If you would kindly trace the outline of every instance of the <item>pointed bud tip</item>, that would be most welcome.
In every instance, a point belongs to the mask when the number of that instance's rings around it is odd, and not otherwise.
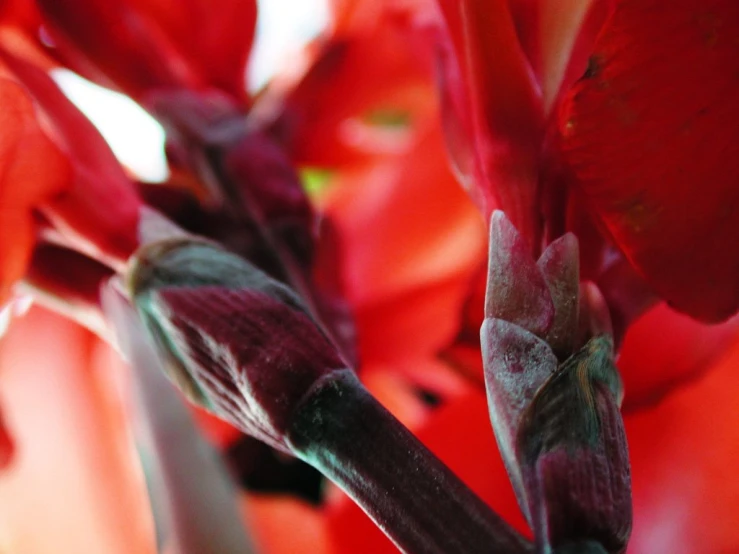
[[[537,262],[549,289],[554,307],[554,317],[545,337],[557,356],[562,361],[572,354],[576,346],[578,331],[579,307],[579,244],[577,238],[570,232],[550,243]]]
[[[492,215],[490,224],[488,281],[485,304],[485,317],[505,320],[524,328],[538,336],[543,337],[551,326],[554,318],[554,306],[549,289],[542,273],[532,256],[530,247],[502,211],[496,210]]]

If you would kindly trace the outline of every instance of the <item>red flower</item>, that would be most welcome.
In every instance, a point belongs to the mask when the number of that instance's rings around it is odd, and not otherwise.
[[[138,100],[156,89],[181,88],[196,90],[217,88],[239,100],[244,100],[244,72],[253,37],[256,18],[256,3],[250,0],[230,0],[215,7],[209,2],[198,0],[183,2],[136,0],[112,3],[89,0],[39,1],[38,4],[54,47],[51,52],[84,76],[103,85],[117,87]]]
[[[739,206],[739,193],[734,185],[739,175],[736,129],[728,123],[738,116],[733,100],[739,89],[739,84],[734,76],[737,65],[734,40],[739,22],[739,7],[734,2],[718,0],[697,5],[688,1],[673,3],[665,14],[657,2],[621,2],[596,42],[587,74],[571,92],[561,114],[563,149],[579,185],[617,244],[658,293],[679,310],[708,321],[722,320],[739,310],[739,297],[736,286],[739,264],[735,248],[739,235],[732,216]]]
[[[476,162],[465,169],[475,180],[488,212],[493,204],[509,212],[513,222],[536,244],[542,232],[537,221],[542,213],[550,227],[562,216],[564,194],[581,194],[605,232],[654,291],[680,310],[709,322],[728,318],[739,306],[735,285],[739,271],[734,245],[738,240],[730,214],[737,209],[735,137],[730,124],[737,84],[730,69],[736,65],[732,42],[739,15],[735,3],[719,0],[698,6],[686,1],[673,4],[664,14],[657,2],[569,2],[556,8],[549,2],[494,2],[491,6],[470,0],[458,4],[441,2],[459,61],[459,77],[454,67],[446,68],[448,98],[469,98],[469,102],[449,102],[446,113],[454,123],[450,137],[466,139]],[[561,227],[544,230],[558,235]]]
[[[3,108],[1,114],[3,131],[0,135],[0,162],[2,166],[2,178],[0,194],[5,229],[14,229],[14,234],[4,232],[0,240],[0,255],[3,261],[0,271],[0,302],[4,303],[9,298],[10,286],[24,274],[35,242],[35,227],[33,212],[36,206],[58,194],[69,186],[70,171],[67,160],[40,128],[32,101],[27,93],[18,83],[4,77],[0,82],[0,98]],[[39,166],[33,162],[41,158],[46,162]],[[19,187],[18,183],[28,183],[23,187]]]
[[[336,2],[332,32],[311,48],[309,68],[292,82],[277,81],[250,104],[242,83],[255,20],[254,2],[236,0],[213,8],[203,3],[40,1],[40,14],[19,1],[1,12],[0,209],[17,236],[0,235],[0,302],[20,280],[41,302],[78,320],[112,342],[130,360],[130,374],[98,337],[39,308],[15,323],[0,347],[5,417],[20,448],[0,479],[0,509],[8,519],[10,548],[25,551],[154,552],[158,546],[184,551],[244,552],[252,539],[266,553],[379,553],[397,550],[383,532],[410,551],[461,543],[483,550],[505,543],[522,551],[532,548],[484,505],[543,547],[578,546],[621,553],[635,517],[628,552],[733,552],[739,545],[733,522],[737,509],[734,368],[739,357],[736,319],[712,328],[676,313],[668,304],[708,321],[736,312],[736,234],[724,215],[736,207],[729,105],[736,82],[728,37],[739,19],[732,3],[716,0],[699,7],[680,1],[658,18],[656,3],[606,0]],[[48,78],[46,53],[97,82],[119,88],[145,105],[167,127],[171,182],[134,187],[97,133]],[[278,449],[274,465],[292,452],[334,479],[313,507],[291,496],[238,491],[161,375],[163,368],[190,399]],[[244,437],[211,419],[208,427],[241,478],[232,451]],[[295,166],[306,165],[324,181],[309,203]],[[480,277],[486,258],[484,222],[495,208],[503,208],[491,219],[490,274]],[[626,393],[621,419],[621,388],[610,351],[615,342]],[[414,432],[454,473],[448,473],[402,426]],[[52,46],[34,43],[42,17]],[[8,459],[8,434],[0,435],[0,460]],[[431,77],[435,60],[442,84],[438,97]],[[484,218],[455,181],[455,175],[469,189]],[[133,408],[117,395],[135,389]],[[484,361],[476,335],[483,324]],[[468,525],[482,540],[458,533]],[[454,475],[480,496],[477,502]]]
[[[5,212],[17,222],[19,234],[17,243],[5,246],[10,261],[0,284],[5,298],[8,289],[24,272],[37,234],[43,230],[58,235],[55,241],[78,249],[104,263],[120,267],[137,245],[140,201],[133,187],[107,145],[91,124],[71,103],[43,70],[5,50],[0,49],[0,62],[7,78],[3,82],[3,90],[7,97],[8,132],[3,136],[5,146],[3,160],[8,168],[4,173],[3,195]],[[44,164],[31,164],[31,160],[44,159]]]

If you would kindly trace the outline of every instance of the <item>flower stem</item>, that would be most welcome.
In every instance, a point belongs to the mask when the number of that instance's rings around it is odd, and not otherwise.
[[[440,461],[429,451],[363,387],[351,371],[332,372],[317,382],[297,408],[288,435],[289,445],[297,455],[321,471],[350,495],[401,550],[408,553],[441,554],[460,552],[468,554],[498,552],[509,554],[530,552],[534,549],[469,489]]]

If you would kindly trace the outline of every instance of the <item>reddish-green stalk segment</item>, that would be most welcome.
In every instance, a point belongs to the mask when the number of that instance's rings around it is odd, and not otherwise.
[[[297,455],[318,469],[347,492],[402,551],[411,553],[444,554],[455,552],[468,554],[498,552],[509,554],[533,552],[533,547],[489,508],[431,453],[360,384],[353,372],[347,370],[330,374],[316,383],[295,411],[288,434],[288,443]]]

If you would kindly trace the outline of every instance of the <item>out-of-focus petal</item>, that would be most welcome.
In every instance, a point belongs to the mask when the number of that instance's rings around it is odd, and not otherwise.
[[[42,111],[42,117],[51,138],[70,160],[73,174],[71,185],[43,205],[45,213],[62,233],[82,250],[106,261],[122,264],[137,246],[139,214],[141,203],[134,188],[110,148],[89,120],[67,99],[48,74],[34,64],[6,50],[0,50],[2,60],[33,97]]]
[[[39,24],[39,13],[34,0],[4,0],[0,5],[0,21],[3,25],[9,25],[18,26],[22,28],[32,28]]]
[[[344,176],[345,182],[337,184],[331,197],[326,200],[325,209],[332,216],[344,240],[347,294],[355,305],[415,287],[437,282],[467,270],[468,266],[478,261],[484,251],[484,226],[474,207],[457,185],[447,166],[442,141],[438,128],[425,133],[403,156],[393,156],[375,167],[363,167]]]
[[[166,34],[134,10],[130,4],[122,2],[111,3],[94,0],[47,1],[41,0],[38,3],[44,19],[44,27],[52,39],[55,49],[53,53],[72,69],[101,85],[120,89],[139,98],[148,90],[159,87],[194,86],[199,85],[197,77],[182,56],[167,39]]]
[[[212,443],[220,448],[224,449],[235,442],[242,434],[240,431],[228,423],[197,406],[191,405],[193,416],[202,434]]]
[[[244,99],[246,62],[253,38],[256,18],[256,3],[250,0],[229,0],[216,5],[200,0],[180,2],[165,0],[152,1],[106,2],[95,0],[42,0],[39,4],[58,56],[73,69],[104,86],[113,86],[139,98],[155,88],[178,87],[198,89],[217,87],[239,99]]]
[[[0,349],[3,406],[17,445],[16,457],[10,468],[0,476],[0,519],[9,551],[36,554],[63,552],[121,554],[154,554],[156,550],[150,510],[142,474],[124,422],[120,406],[116,406],[102,374],[110,369],[100,343],[86,330],[56,315],[34,308],[28,315],[14,322]]]
[[[246,520],[252,530],[259,554],[294,554],[298,553],[325,554],[344,554],[344,550],[334,550],[329,543],[325,517],[323,512],[301,501],[286,497],[259,495],[255,494],[242,496],[242,504]]]
[[[35,239],[33,211],[38,205],[66,189],[70,184],[70,169],[67,161],[60,151],[43,132],[37,119],[32,101],[21,87],[10,79],[0,78],[0,130],[0,215],[2,219],[3,231],[0,236],[0,304],[7,300],[11,284],[22,276],[29,260]]]
[[[736,392],[739,387],[739,343],[734,343],[733,347],[699,380],[674,391],[655,406],[628,414],[625,419],[632,469],[634,512],[634,529],[628,554],[649,554],[660,552],[675,554],[722,554],[739,551],[739,532],[736,525],[736,515],[739,510],[739,481],[736,477],[736,461],[739,454],[739,413],[737,409]]]
[[[39,35],[41,23],[41,15],[35,0],[4,0],[0,5],[0,42],[4,47],[17,52],[22,52],[41,67],[48,70],[58,64],[44,52],[39,40]]]
[[[625,394],[624,407],[627,411],[658,402],[674,388],[697,378],[710,369],[716,359],[723,355],[727,347],[739,337],[739,318],[735,317],[726,323],[711,326],[697,322],[687,316],[677,313],[662,302],[636,320],[627,331],[617,364],[623,378]]]
[[[474,181],[476,189],[472,191],[487,217],[497,207],[505,210],[512,222],[532,244],[537,244],[540,230],[536,207],[539,195],[538,166],[543,137],[543,108],[539,90],[518,39],[508,4],[505,0],[486,1],[474,0],[459,2],[445,0],[440,2],[459,65],[460,76],[444,75],[443,84],[466,89],[467,102],[461,102],[462,91],[451,91],[446,108],[463,110],[453,115],[459,123],[446,127],[473,133],[470,144],[475,150],[474,175],[468,179]],[[447,74],[452,66],[446,63]]]
[[[714,0],[698,3],[687,0],[673,2],[667,10],[656,0],[622,0],[599,37],[586,75],[571,91],[560,117],[564,151],[582,190],[620,248],[660,296],[681,311],[709,322],[727,318],[739,308],[739,249],[739,228],[735,221],[739,203],[739,132],[733,122],[739,119],[736,41],[739,25],[739,4],[731,0]]]
[[[435,9],[435,0],[330,0],[332,20],[332,26],[335,33],[340,34],[351,33],[376,24],[378,20],[389,12],[398,13],[415,13],[424,16]]]
[[[469,278],[484,254],[484,225],[476,209],[456,183],[449,171],[439,130],[434,129],[416,143],[406,156],[392,157],[376,166],[345,174],[326,200],[326,207],[343,238],[346,294],[356,313],[360,330],[360,348],[366,356],[371,349],[383,360],[395,355],[391,343],[408,352],[413,351],[414,343],[441,346],[450,340],[459,323],[457,319]]]
[[[438,406],[453,403],[460,397],[468,394],[470,386],[468,382],[457,374],[450,366],[432,357],[415,356],[389,363],[379,363],[374,360],[362,367],[361,377],[363,384],[372,395],[405,426],[412,430],[423,428]]]
[[[254,38],[257,14],[256,0],[221,0],[216,4],[208,0],[130,0],[132,4],[150,24],[159,27],[199,74],[207,85],[224,91],[239,99],[244,98],[246,65]]]
[[[372,21],[350,34],[337,34],[322,47],[311,67],[283,100],[282,113],[274,129],[293,157],[300,163],[317,166],[340,166],[368,159],[375,155],[394,154],[405,145],[409,128],[429,117],[434,117],[437,103],[433,80],[431,51],[411,15],[383,7]]]
[[[432,284],[414,287],[409,290],[365,304],[358,305],[354,310],[356,322],[359,328],[359,356],[361,360],[392,361],[431,353],[439,350],[450,342],[459,328],[461,321],[459,312],[464,300],[465,287],[463,278],[458,277],[450,279],[444,279]]]
[[[100,307],[100,297],[99,293],[101,284],[113,274],[110,268],[75,251],[48,243],[42,242],[36,246],[20,287],[20,292],[30,292],[39,304],[76,322],[103,338],[111,336]]]

